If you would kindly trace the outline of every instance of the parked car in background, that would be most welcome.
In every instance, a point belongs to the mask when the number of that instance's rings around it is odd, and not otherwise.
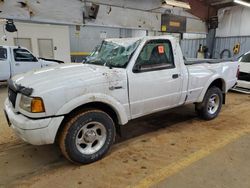
[[[84,164],[93,162],[104,157],[115,140],[116,130],[119,134],[120,126],[127,124],[130,120],[164,110],[187,104],[195,104],[195,108],[199,116],[207,121],[217,117],[225,101],[227,91],[233,87],[237,80],[238,62],[222,62],[218,60],[200,60],[184,61],[182,52],[179,44],[174,37],[168,36],[151,37],[118,39],[105,39],[96,55],[84,64],[75,64],[63,65],[15,76],[9,80],[9,95],[5,102],[5,112],[7,120],[15,132],[25,141],[35,145],[58,143],[64,156],[72,162]]]
[[[0,81],[5,81],[14,76],[15,75],[26,72],[31,70],[54,65],[59,65],[57,64],[62,63],[62,61],[48,59],[38,58],[33,55],[28,49],[22,47],[12,46],[0,46]]]
[[[246,53],[239,58],[239,64],[240,68],[239,71],[238,80],[236,85],[233,89],[233,90],[238,91],[244,93],[250,94],[250,51]]]

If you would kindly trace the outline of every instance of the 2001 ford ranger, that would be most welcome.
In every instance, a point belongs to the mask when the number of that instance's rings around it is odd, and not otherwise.
[[[197,113],[206,120],[211,120],[218,115],[225,100],[225,95],[229,89],[235,85],[237,77],[238,62],[199,61],[184,61],[180,46],[173,37],[167,36],[160,37],[151,37],[124,39],[108,39],[104,40],[98,52],[84,64],[78,65],[63,65],[39,70],[16,76],[9,81],[8,97],[5,102],[5,112],[9,124],[18,135],[25,141],[35,145],[58,143],[64,156],[72,162],[84,164],[93,162],[103,157],[114,142],[116,133],[120,126],[127,124],[129,120],[156,112],[191,103],[195,104]]]

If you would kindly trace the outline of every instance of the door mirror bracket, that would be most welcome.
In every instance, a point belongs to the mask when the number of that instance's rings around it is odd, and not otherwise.
[[[139,73],[141,70],[141,65],[139,64],[135,64],[134,68],[133,69],[134,74],[135,73]]]

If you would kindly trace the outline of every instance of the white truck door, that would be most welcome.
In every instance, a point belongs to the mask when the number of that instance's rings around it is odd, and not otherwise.
[[[180,77],[181,72],[179,66],[179,62],[175,62],[174,58],[173,49],[170,41],[165,39],[158,39],[156,40],[152,40],[147,42],[142,49],[135,63],[132,71],[128,72],[129,86],[129,91],[130,105],[132,118],[140,117],[140,116],[172,107],[177,106],[180,100],[181,94],[182,80]]]
[[[37,59],[37,58],[32,55],[28,50],[21,48],[14,48],[13,51],[13,61],[11,69],[12,69],[12,76],[16,75],[17,74],[23,73],[31,70],[41,68],[41,64]]]
[[[3,47],[0,47],[0,81],[4,81],[10,78],[10,66],[9,62],[10,56],[7,49]]]

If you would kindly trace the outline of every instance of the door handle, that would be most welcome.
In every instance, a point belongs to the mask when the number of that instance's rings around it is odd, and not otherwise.
[[[179,74],[173,74],[172,77],[173,79],[177,79],[179,76]]]
[[[108,88],[110,89],[108,90],[112,90],[121,89],[124,87],[120,86],[112,86]]]
[[[17,66],[18,66],[21,64],[19,63],[14,64]]]

